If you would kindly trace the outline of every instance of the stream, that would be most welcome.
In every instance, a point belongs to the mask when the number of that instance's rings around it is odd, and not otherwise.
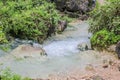
[[[96,63],[100,62],[100,57],[97,53],[96,55],[93,51],[93,53],[89,53],[89,51],[84,52],[80,51],[77,47],[78,44],[82,43],[86,43],[90,49],[90,41],[89,37],[92,35],[89,33],[88,32],[88,28],[89,26],[87,22],[78,22],[80,23],[76,23],[66,29],[62,34],[58,34],[55,36],[50,37],[49,39],[44,42],[43,47],[48,55],[40,58],[35,58],[21,59],[17,59],[12,56],[8,54],[5,54],[3,57],[3,52],[0,51],[1,56],[0,59],[0,69],[10,68],[13,72],[21,75],[27,77],[25,76],[32,78],[46,78],[53,74],[62,74],[66,75],[70,71],[74,69],[81,68],[81,69],[85,67],[88,64],[95,64],[96,66]]]

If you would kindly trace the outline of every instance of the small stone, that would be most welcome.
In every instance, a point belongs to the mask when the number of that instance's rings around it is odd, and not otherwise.
[[[77,45],[77,48],[81,51],[83,51],[88,50],[88,46],[87,43],[83,42],[83,43]]]
[[[104,80],[102,77],[98,76],[94,76],[93,75],[92,80]]]
[[[94,71],[94,69],[93,65],[90,64],[86,66],[85,69],[90,71]]]
[[[115,49],[116,45],[112,45],[110,46],[106,49],[110,52],[115,52]]]
[[[118,59],[120,59],[120,40],[116,45],[115,50],[118,56]]]
[[[120,71],[120,66],[118,66],[118,70]]]
[[[104,67],[102,68],[108,68],[108,65],[106,64],[102,66]]]

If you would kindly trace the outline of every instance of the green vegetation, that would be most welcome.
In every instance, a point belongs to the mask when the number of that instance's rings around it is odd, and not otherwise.
[[[3,31],[3,27],[0,26],[0,43],[6,43],[7,42],[6,37]]]
[[[105,48],[110,45],[113,44],[117,43],[120,39],[120,1],[118,0],[107,0],[105,4],[104,5],[100,5],[97,3],[96,7],[90,14],[91,18],[89,19],[90,25],[89,31],[93,33],[93,37],[91,38],[91,42],[93,46],[104,48]]]
[[[57,24],[58,20],[62,19],[62,20],[67,19],[69,18],[62,16],[62,17],[57,13],[59,12],[55,9],[55,5],[52,3],[50,3],[45,0],[1,0],[0,3],[0,8],[1,6],[0,13],[0,25],[3,29],[0,34],[0,43],[6,42],[6,35],[8,39],[10,36],[23,39],[27,39],[34,40],[39,42],[43,42],[43,40],[47,38],[49,36],[54,32],[55,32],[55,28]],[[52,29],[51,32],[48,30]]]
[[[97,47],[103,48],[101,47],[105,48],[110,45],[113,44],[114,44],[120,40],[120,35],[116,35],[112,32],[110,32],[106,30],[101,30],[97,32],[92,36],[91,40],[92,44],[92,46]]]
[[[22,78],[20,75],[14,74],[9,70],[11,69],[6,68],[8,69],[3,70],[0,76],[0,80],[30,80],[32,79],[25,77],[27,78]]]

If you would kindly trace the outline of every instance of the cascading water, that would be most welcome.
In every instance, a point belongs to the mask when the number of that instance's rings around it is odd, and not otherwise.
[[[9,56],[4,57],[0,57],[0,63],[3,63],[3,65],[0,65],[0,68],[3,69],[7,67],[8,67],[14,72],[23,76],[26,76],[34,78],[45,78],[49,76],[51,74],[55,74],[66,73],[71,69],[77,68],[78,67],[82,67],[86,65],[87,64],[97,62],[97,58],[95,54],[93,52],[93,56],[92,54],[84,53],[86,54],[79,53],[81,52],[77,49],[77,45],[83,42],[85,42],[89,45],[90,45],[90,41],[88,37],[89,37],[88,30],[89,25],[87,23],[83,22],[82,23],[78,23],[76,24],[72,27],[67,28],[65,32],[62,33],[64,34],[57,35],[53,37],[52,36],[49,40],[45,41],[45,44],[43,44],[43,47],[48,55],[40,58],[30,58],[21,60],[19,59],[13,59],[13,57],[8,55]]]

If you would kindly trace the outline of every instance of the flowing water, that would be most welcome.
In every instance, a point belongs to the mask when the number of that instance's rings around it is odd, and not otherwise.
[[[83,68],[87,65],[85,64],[94,64],[100,61],[100,56],[94,53],[84,52],[80,51],[77,49],[77,45],[84,42],[88,44],[88,45],[90,49],[90,39],[89,41],[90,34],[88,33],[88,29],[89,25],[85,22],[80,23],[74,24],[74,26],[69,27],[61,34],[51,37],[47,40],[44,42],[43,47],[48,55],[40,58],[35,58],[21,59],[17,59],[10,55],[8,55],[0,57],[0,63],[2,63],[2,65],[0,65],[0,69],[5,69],[7,67],[11,69],[14,72],[23,76],[25,76],[33,78],[47,78],[49,75],[54,74],[66,74],[71,70],[77,68]]]

